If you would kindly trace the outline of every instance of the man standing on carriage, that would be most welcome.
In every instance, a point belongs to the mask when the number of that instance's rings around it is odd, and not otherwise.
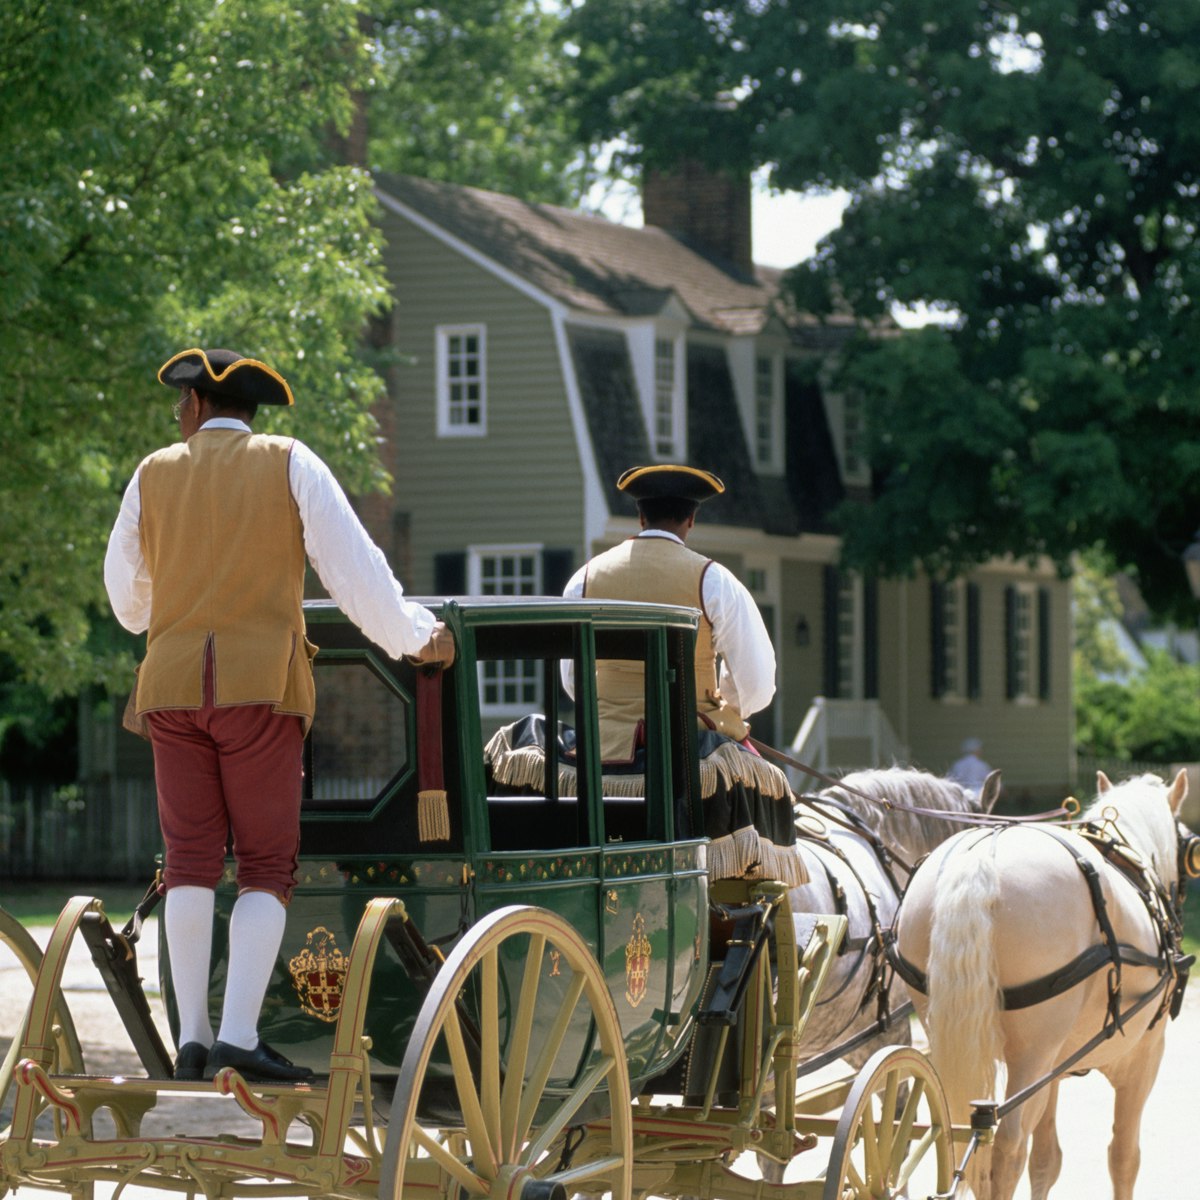
[[[302,609],[306,555],[328,592],[365,634],[391,655],[449,664],[455,654],[452,637],[429,611],[405,598],[382,553],[369,538],[327,466],[298,440],[252,433],[250,425],[260,404],[293,405],[287,382],[269,366],[231,351],[191,349],[175,355],[158,372],[159,381],[180,391],[175,413],[184,440],[143,459],[125,493],[105,557],[105,582],[114,612],[125,629],[149,635],[126,722],[153,744],[159,814],[165,848],[165,930],[179,1021],[178,1079],[201,1079],[229,1065],[253,1081],[294,1081],[309,1076],[258,1039],[257,1022],[282,939],[299,843],[303,743],[315,711],[315,690]],[[239,894],[230,918],[230,953],[220,1029],[214,1042],[208,1000],[215,889],[221,876],[231,828]]]
[[[616,486],[637,503],[641,532],[591,559],[569,581],[563,593],[568,598],[637,600],[693,607],[701,612],[694,663],[705,803],[706,835],[713,839],[709,861],[715,877],[759,873],[802,884],[793,847],[795,836],[790,787],[783,772],[761,758],[749,743],[749,717],[766,707],[774,696],[776,660],[769,636],[753,596],[728,569],[685,546],[701,503],[724,492],[724,483],[711,472],[683,465],[663,464],[631,468],[620,476]],[[596,665],[602,758],[606,764],[628,764],[635,759],[644,699],[640,664],[604,660]]]

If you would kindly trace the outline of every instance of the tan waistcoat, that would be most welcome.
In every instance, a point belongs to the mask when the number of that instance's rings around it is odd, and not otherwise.
[[[739,713],[720,696],[711,623],[704,611],[702,596],[703,575],[712,562],[670,538],[642,537],[627,540],[589,561],[583,593],[588,598],[646,601],[699,608],[702,614],[697,634],[694,664],[697,705],[701,722],[740,741],[750,730]],[[638,726],[644,718],[644,670],[642,664],[618,660],[602,660],[597,663],[597,690],[603,760],[612,762],[632,760]]]
[[[269,702],[276,711],[301,715],[307,731],[316,705],[310,656],[316,651],[307,641],[302,608],[305,556],[300,515],[289,488],[288,468],[292,439],[222,429],[197,432],[184,444],[168,447],[145,460],[140,473],[142,550],[153,586],[146,656],[138,674],[135,705],[138,715],[152,710],[201,708],[205,650],[211,643],[214,665],[215,703],[220,706]]]

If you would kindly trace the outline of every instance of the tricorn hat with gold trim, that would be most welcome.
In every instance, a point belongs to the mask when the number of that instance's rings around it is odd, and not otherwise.
[[[631,468],[623,473],[617,481],[617,488],[637,500],[674,498],[685,499],[699,503],[725,492],[724,484],[717,476],[705,470],[677,464],[656,464]]]
[[[286,381],[274,370],[260,361],[246,357],[227,349],[189,349],[175,355],[158,370],[158,380],[167,386],[195,388],[202,392],[256,405],[261,404],[288,406],[294,405],[294,397]]]

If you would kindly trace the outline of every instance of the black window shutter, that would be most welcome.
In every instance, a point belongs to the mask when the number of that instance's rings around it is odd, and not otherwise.
[[[445,596],[465,594],[467,589],[467,557],[464,551],[434,554],[434,594]]]
[[[931,581],[929,594],[930,598],[930,643],[931,649],[930,676],[931,694],[934,699],[939,698],[945,694],[945,674],[946,668],[944,610],[945,585],[936,581]]]
[[[574,555],[571,549],[543,549],[542,554],[542,586],[543,594],[551,596],[561,595],[573,572]]]
[[[879,692],[878,584],[877,579],[869,578],[863,580],[863,635],[864,639],[863,684],[863,699],[877,699]]]
[[[1018,685],[1017,674],[1017,642],[1016,619],[1017,595],[1015,587],[1007,586],[1004,595],[1004,605],[1005,623],[1004,627],[1005,651],[1006,698],[1011,700],[1016,698]]]
[[[968,700],[979,700],[981,696],[981,671],[980,596],[979,584],[968,583],[966,587],[966,683]]]
[[[1038,674],[1038,695],[1041,700],[1050,699],[1051,669],[1050,642],[1050,593],[1048,588],[1040,587],[1037,593]]]
[[[840,573],[836,566],[826,566],[823,571],[823,693],[827,698],[838,699],[838,600]]]

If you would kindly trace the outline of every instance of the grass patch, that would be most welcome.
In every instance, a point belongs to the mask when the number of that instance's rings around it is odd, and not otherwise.
[[[101,900],[112,924],[118,928],[126,922],[145,893],[147,885],[119,883],[110,881],[73,881],[25,883],[8,881],[0,891],[0,905],[24,925],[42,925],[54,923],[68,899],[77,895],[95,896]]]
[[[1200,889],[1193,885],[1190,891],[1184,911],[1184,929],[1183,948],[1186,953],[1195,954],[1200,959]]]

